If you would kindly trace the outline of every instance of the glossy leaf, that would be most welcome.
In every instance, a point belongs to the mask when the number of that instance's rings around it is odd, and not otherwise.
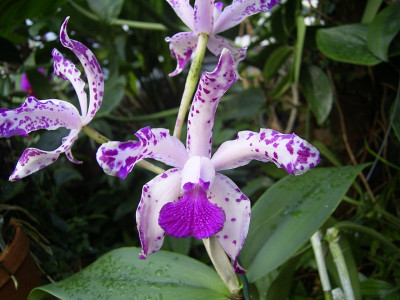
[[[108,299],[223,299],[229,299],[229,292],[215,271],[202,263],[185,256],[164,251],[160,251],[144,260],[139,259],[140,248],[121,248],[107,253],[85,269],[62,281],[39,287],[33,290],[29,296],[28,300],[40,300],[50,296],[54,296],[64,300],[71,299],[83,299],[87,300]]]
[[[273,76],[277,75],[278,70],[280,69],[287,59],[290,54],[293,50],[293,48],[289,46],[283,45],[285,46],[281,46],[273,51],[269,56],[265,64],[263,71],[263,76],[266,81],[270,80]]]
[[[331,110],[333,102],[333,92],[329,80],[327,76],[322,69],[316,66],[312,65],[313,66],[303,67],[301,75],[301,83],[303,90],[304,95],[315,116],[317,120],[318,124],[322,124],[328,116]]]
[[[400,19],[397,5],[395,2],[383,9],[373,20],[368,27],[367,42],[368,49],[376,56],[385,61],[388,61],[388,53],[389,45],[400,30]]]
[[[87,0],[87,2],[91,10],[96,13],[99,17],[106,21],[111,21],[117,18],[121,11],[124,1],[125,0]]]
[[[248,271],[248,280],[252,282],[272,271],[290,258],[331,215],[357,175],[365,165],[334,168],[316,168],[300,176],[287,176],[276,183],[263,194],[252,208],[252,217],[248,236],[240,257],[242,264]]]
[[[343,25],[325,29],[320,29],[317,31],[316,40],[318,48],[323,54],[332,59],[342,62],[364,65],[370,66],[371,65],[375,65],[381,62],[381,60],[372,54],[372,53],[368,48],[366,42],[367,38],[368,26],[360,24],[351,24],[349,25]]]

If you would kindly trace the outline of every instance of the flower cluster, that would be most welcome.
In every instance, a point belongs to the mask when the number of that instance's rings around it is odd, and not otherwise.
[[[193,31],[179,33],[168,39],[172,54],[178,60],[178,65],[172,76],[182,71],[195,48],[199,34],[204,33],[209,36],[208,47],[212,53],[220,56],[218,64],[213,72],[202,73],[188,116],[186,146],[166,129],[145,127],[135,132],[138,140],[106,142],[97,151],[97,161],[107,174],[124,179],[139,161],[149,158],[160,161],[172,167],[145,184],[142,190],[141,200],[136,212],[137,225],[142,246],[141,259],[160,249],[166,234],[179,238],[192,236],[199,240],[215,236],[224,250],[232,260],[235,271],[239,273],[245,272],[236,260],[248,234],[251,211],[250,201],[232,180],[219,172],[248,164],[252,160],[271,162],[293,175],[300,175],[318,164],[320,157],[318,150],[295,134],[282,134],[270,129],[261,128],[258,132],[240,131],[235,140],[225,142],[212,154],[212,135],[216,110],[221,98],[238,79],[237,64],[245,57],[246,49],[238,49],[216,34],[236,25],[248,16],[269,9],[279,1],[273,0],[236,0],[224,9],[222,3],[215,3],[211,0],[196,0],[193,8],[187,0],[167,0],[183,22]],[[80,163],[72,156],[71,148],[81,129],[91,121],[101,104],[104,86],[102,70],[92,52],[82,44],[69,38],[66,29],[68,17],[61,26],[60,35],[62,45],[72,50],[81,62],[88,81],[89,102],[80,73],[73,63],[65,59],[57,50],[53,49],[54,73],[72,84],[79,99],[80,111],[68,102],[56,99],[38,100],[31,95],[21,107],[9,110],[5,109],[0,110],[0,136],[7,137],[18,135],[27,136],[29,132],[41,129],[53,130],[62,127],[70,129],[70,133],[62,141],[62,145],[53,151],[45,151],[33,148],[26,148],[9,180],[17,180],[53,163],[63,151],[71,162]]]

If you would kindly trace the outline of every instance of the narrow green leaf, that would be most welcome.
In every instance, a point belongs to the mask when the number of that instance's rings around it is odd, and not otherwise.
[[[328,116],[331,110],[333,102],[333,92],[331,87],[330,82],[327,76],[322,69],[314,65],[313,65],[302,68],[301,77],[300,77],[304,95],[315,116],[317,120],[318,124],[322,124]]]
[[[296,18],[297,30],[297,39],[295,48],[294,63],[293,62],[294,67],[293,72],[294,72],[294,76],[293,77],[297,88],[300,74],[300,69],[302,57],[306,28],[303,16],[299,16]]]
[[[126,81],[125,77],[114,74],[105,81],[105,86],[103,100],[102,104],[96,116],[97,118],[105,116],[110,114],[113,110],[117,108],[124,96],[124,89]]]
[[[376,56],[384,61],[388,61],[388,53],[389,45],[400,30],[400,18],[396,2],[395,2],[383,9],[373,20],[368,26],[367,43],[368,49]]]
[[[287,59],[290,54],[293,50],[293,48],[289,46],[284,45],[279,47],[272,52],[269,56],[267,60],[263,69],[263,76],[265,81],[267,81],[277,74],[278,71],[282,66]]]
[[[102,299],[183,299],[229,299],[229,292],[215,271],[202,263],[182,255],[164,251],[160,251],[144,260],[139,259],[140,248],[121,248],[107,253],[85,269],[62,281],[35,288],[29,295],[28,300],[40,300],[50,296],[54,296],[64,300],[73,299],[97,300]]]
[[[378,11],[381,4],[382,4],[383,0],[368,0],[365,8],[364,11],[361,23],[364,24],[370,23],[373,19]]]
[[[274,99],[280,98],[290,87],[293,81],[293,79],[292,72],[287,72],[289,73],[285,74],[277,84],[270,94],[270,96]]]
[[[325,29],[320,29],[317,31],[316,40],[318,48],[323,54],[332,59],[342,62],[364,65],[375,65],[381,62],[381,60],[372,54],[366,44],[368,28],[368,25],[358,24],[351,24],[349,25],[343,25]]]
[[[366,165],[333,168],[316,168],[300,176],[288,176],[280,180],[265,192],[258,200],[252,210],[252,217],[248,236],[240,257],[242,263],[248,271],[247,275],[250,282],[254,282],[289,259],[331,215],[337,206],[356,176]]]
[[[91,10],[97,14],[100,18],[108,22],[110,22],[113,20],[117,18],[121,11],[124,1],[125,0],[87,0],[87,2]]]

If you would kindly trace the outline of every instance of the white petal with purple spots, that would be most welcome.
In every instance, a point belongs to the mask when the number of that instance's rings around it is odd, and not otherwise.
[[[174,72],[170,73],[169,76],[174,76],[182,72],[182,71],[190,59],[192,54],[197,46],[197,41],[198,35],[192,32],[181,32],[176,34],[172,37],[167,37],[165,40],[170,43],[169,47],[172,55],[177,61],[177,66]]]
[[[167,0],[167,1],[171,6],[174,10],[177,15],[185,24],[187,26],[192,30],[194,30],[194,18],[193,20],[194,11],[193,7],[190,4],[189,0]]]
[[[168,202],[178,201],[182,194],[180,186],[181,178],[181,172],[177,169],[171,169],[159,175],[143,186],[141,199],[136,212],[136,220],[142,247],[141,259],[145,259],[147,255],[153,253],[161,248],[164,239],[165,233],[159,224],[158,220],[161,208]]]
[[[194,25],[195,29],[194,31],[198,33],[202,33],[211,34],[213,29],[214,13],[214,0],[197,0],[195,1],[194,10]]]
[[[224,175],[216,173],[216,177],[208,195],[209,201],[215,204],[225,212],[226,218],[225,224],[221,231],[216,234],[218,240],[225,251],[234,262],[235,270],[239,273],[243,273],[241,267],[237,265],[237,258],[246,238],[249,229],[251,210],[251,204],[249,200],[240,190],[233,181]]]
[[[211,157],[212,131],[214,123],[215,113],[220,100],[223,95],[236,80],[234,61],[229,51],[225,50],[221,55],[218,65],[212,73],[204,72],[201,77],[191,108],[189,112],[187,132],[187,147],[189,156],[200,156]]]
[[[224,142],[217,150],[212,159],[216,171],[221,170],[231,169],[248,164],[252,160],[258,160],[264,162],[274,162],[278,167],[283,168],[290,174],[299,175],[307,171],[318,164],[320,159],[319,151],[313,146],[293,133],[291,134],[280,134],[279,132],[269,129],[261,129],[259,133],[248,131],[243,131],[239,132],[236,140]]]
[[[71,39],[69,37],[66,29],[69,18],[68,16],[64,22],[61,27],[60,32],[60,40],[63,46],[68,48],[73,51],[80,61],[85,71],[88,82],[89,95],[90,95],[88,112],[87,115],[82,115],[83,119],[83,125],[88,124],[93,118],[95,114],[101,106],[103,96],[104,88],[104,79],[102,71],[99,65],[97,60],[91,50],[89,50],[86,46],[79,42]]]
[[[81,127],[81,119],[76,107],[69,103],[58,99],[44,100],[39,101],[34,96],[27,98],[23,104],[18,108],[9,110],[5,109],[0,109],[0,137],[9,137],[17,135],[23,136],[27,136],[29,132],[41,129],[52,130],[62,127],[70,129],[76,129]]]
[[[213,34],[218,34],[216,33],[222,32],[241,23],[244,19],[254,14],[265,11],[272,8],[276,4],[281,0],[233,0],[232,4],[224,8],[222,12],[219,16],[214,22],[214,27]]]
[[[146,158],[152,158],[165,163],[168,165],[182,168],[188,157],[185,147],[178,139],[170,135],[169,130],[163,129],[151,129],[149,126],[141,129],[135,134],[139,140],[137,141],[117,142],[115,141],[102,144],[97,153],[96,157],[99,164],[107,174],[120,177],[124,180],[135,164],[139,161]]]

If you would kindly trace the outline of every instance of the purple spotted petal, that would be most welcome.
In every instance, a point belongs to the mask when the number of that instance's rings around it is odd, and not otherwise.
[[[221,37],[217,36],[210,36],[207,46],[208,48],[214,55],[219,56],[224,48],[228,49],[231,53],[234,59],[235,64],[235,68],[237,71],[239,62],[245,59],[246,57],[247,48],[246,47],[242,48],[237,48],[232,44],[225,39]],[[236,73],[237,78],[239,78],[239,74],[237,73]]]
[[[161,248],[164,239],[165,233],[158,223],[159,214],[161,209],[166,203],[178,200],[181,195],[181,190],[180,186],[181,178],[181,173],[176,169],[171,169],[154,178],[143,187],[142,192],[141,199],[136,212],[136,220],[142,247],[141,259],[145,259],[147,255],[153,253]]]
[[[85,85],[84,81],[80,77],[81,73],[75,66],[73,63],[63,57],[57,49],[53,49],[52,54],[54,62],[54,74],[65,80],[68,80],[73,86],[78,97],[81,109],[81,115],[86,117],[87,113],[87,96],[84,90]]]
[[[169,46],[172,55],[177,61],[177,66],[174,72],[170,73],[169,76],[174,76],[182,72],[184,68],[189,60],[197,45],[197,34],[190,32],[181,32],[176,34],[172,37],[167,37],[165,40],[170,43]]]
[[[194,29],[194,18],[193,20],[194,12],[193,8],[190,4],[189,0],[167,0],[167,1],[171,6],[174,10],[175,12],[178,16],[185,24],[187,26],[193,31]]]
[[[214,11],[214,0],[197,0],[195,1],[194,10],[194,27],[196,33],[202,33],[211,34],[213,30],[213,23],[214,17],[213,19]]]
[[[68,22],[69,17],[67,17],[61,27],[60,32],[60,40],[63,46],[69,48],[77,56],[81,63],[85,71],[88,82],[89,96],[90,94],[89,102],[89,106],[87,115],[83,115],[83,124],[85,125],[89,123],[93,118],[95,114],[101,106],[103,96],[104,86],[104,80],[102,71],[94,55],[86,46],[79,42],[74,40],[70,39],[67,33],[66,27]]]
[[[246,18],[254,14],[265,11],[271,8],[280,1],[278,0],[233,0],[233,3],[225,8],[219,16],[218,19],[214,20],[214,29],[213,34],[218,34],[216,33],[222,32],[239,24]]]
[[[203,156],[209,158],[211,154],[212,132],[216,110],[220,100],[223,95],[236,80],[234,64],[233,58],[228,50],[224,50],[221,55],[218,65],[212,73],[204,72],[201,77],[189,114],[188,120],[187,137],[187,147],[189,156]]]
[[[25,150],[18,161],[14,171],[9,178],[9,180],[14,181],[20,179],[33,173],[55,162],[61,153],[68,151],[70,154],[70,149],[74,141],[75,141],[80,130],[76,129],[77,130],[71,130],[70,134],[67,137],[63,138],[62,145],[54,151],[44,151],[39,149],[33,148],[29,148]],[[75,159],[67,154],[67,156],[71,161],[77,163],[81,163]]]
[[[188,157],[185,147],[178,139],[170,135],[168,129],[152,129],[146,126],[135,133],[139,141],[116,142],[116,141],[105,143],[98,149],[96,157],[99,164],[108,175],[117,176],[124,179],[132,169],[136,162],[146,158],[152,158],[174,167],[182,168]]]
[[[65,127],[69,129],[76,129],[81,127],[81,119],[77,110],[73,105],[65,101],[55,99],[38,101],[35,97],[28,97],[24,103],[18,108],[10,110],[4,109],[0,109],[0,137],[8,137],[18,135],[23,136],[27,136],[29,132],[41,129],[53,130],[61,127]]]
[[[237,273],[243,273],[244,271],[237,263],[237,258],[246,238],[249,228],[251,209],[251,204],[249,200],[229,178],[216,172],[216,177],[208,195],[209,201],[222,208],[225,213],[226,220],[222,230],[216,234],[216,236],[224,250],[234,262],[234,268]]]
[[[164,205],[161,210],[158,221],[160,225],[168,235],[180,238],[193,236],[198,239],[208,238],[221,230],[225,221],[225,213],[220,207],[208,201],[206,191],[198,185],[186,191],[182,198],[177,202],[171,202]]]
[[[264,162],[274,162],[278,167],[282,167],[290,174],[299,175],[316,166],[320,160],[320,155],[318,150],[313,146],[293,133],[291,134],[280,134],[279,132],[269,129],[261,129],[259,133],[248,131],[240,131],[236,140],[224,142],[216,152],[212,158],[213,163],[216,171],[221,170],[231,169],[248,164],[252,160],[258,160]]]

